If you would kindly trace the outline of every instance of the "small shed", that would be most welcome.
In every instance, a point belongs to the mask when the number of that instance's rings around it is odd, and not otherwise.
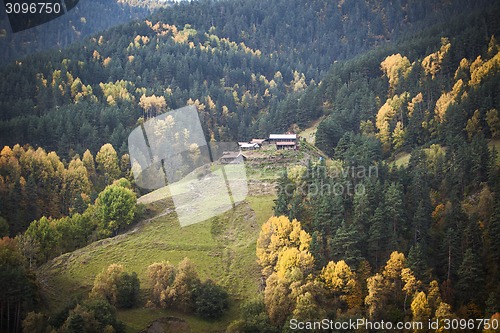
[[[220,159],[219,159],[222,164],[236,163],[240,163],[246,160],[246,156],[245,156],[240,152],[224,152]]]

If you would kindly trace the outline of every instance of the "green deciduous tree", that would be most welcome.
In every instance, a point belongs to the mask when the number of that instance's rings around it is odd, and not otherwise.
[[[116,283],[117,292],[116,303],[117,308],[131,308],[135,306],[138,300],[138,296],[140,287],[140,282],[135,271],[130,274],[124,271],[119,278]]]
[[[221,287],[216,284],[210,280],[208,280],[205,282],[200,284],[193,292],[194,296],[195,313],[199,316],[203,318],[210,319],[217,319],[221,317],[227,309],[229,305],[228,300],[228,293]]]
[[[227,333],[236,333],[240,332],[249,333],[277,333],[279,329],[272,325],[267,314],[264,302],[262,296],[259,296],[254,299],[249,300],[244,303],[241,308],[242,315],[242,319],[235,321],[228,326]]]
[[[77,305],[74,309],[69,311],[69,315],[61,328],[62,332],[74,333],[79,332],[117,332],[115,333],[124,332],[124,325],[116,319],[116,311],[114,307],[105,300],[101,298],[93,298],[85,301]]]
[[[116,235],[120,229],[130,224],[134,219],[136,208],[136,196],[133,191],[118,184],[114,184],[108,186],[101,192],[96,200],[95,207],[98,220],[99,231],[103,236]]]
[[[60,242],[61,235],[56,229],[54,220],[50,220],[43,216],[40,220],[35,221],[31,223],[25,234],[32,239],[35,240],[38,245],[39,252],[37,252],[37,260],[40,262],[45,262],[49,258],[54,256],[58,253],[58,249]]]

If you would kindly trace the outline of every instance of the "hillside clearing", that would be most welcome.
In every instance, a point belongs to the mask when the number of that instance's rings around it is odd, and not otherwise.
[[[152,320],[167,316],[175,316],[186,320],[193,332],[203,332],[221,329],[231,321],[238,317],[239,303],[243,300],[250,299],[258,292],[260,272],[255,255],[256,240],[262,223],[271,216],[274,196],[251,196],[234,209],[210,220],[185,227],[180,227],[175,212],[167,213],[140,223],[128,233],[95,242],[81,249],[59,256],[41,267],[38,273],[47,291],[44,295],[51,312],[55,312],[74,298],[83,297],[90,291],[95,276],[111,263],[123,264],[128,272],[136,271],[141,282],[141,303],[144,304],[148,297],[149,283],[146,269],[152,262],[169,261],[175,265],[186,257],[190,258],[196,266],[201,279],[212,279],[227,289],[231,296],[231,310],[218,322],[207,322],[193,316],[175,313],[171,311],[140,308],[118,312],[119,318],[126,324],[128,332],[137,332],[138,328],[142,329]]]
[[[313,145],[315,144],[315,137],[317,129],[318,126],[325,117],[326,116],[323,116],[312,122],[309,127],[305,129],[301,132],[300,131],[299,136],[303,138],[309,143]]]

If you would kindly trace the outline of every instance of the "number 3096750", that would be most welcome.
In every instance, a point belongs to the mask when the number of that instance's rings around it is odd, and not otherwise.
[[[471,329],[476,329],[497,330],[499,327],[499,323],[498,319],[494,318],[495,319],[442,319],[442,325],[445,330],[455,330],[462,329],[460,330]]]
[[[27,2],[23,3],[15,3],[5,2],[6,14],[34,14],[41,13],[50,14],[54,13],[56,14],[60,13],[62,9],[60,3],[56,2],[52,3],[48,2],[28,3]]]

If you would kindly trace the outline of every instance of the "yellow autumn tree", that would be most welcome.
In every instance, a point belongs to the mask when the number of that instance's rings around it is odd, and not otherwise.
[[[405,131],[402,122],[398,121],[392,135],[392,142],[395,149],[398,149],[402,147],[404,143]]]
[[[406,260],[404,254],[396,251],[391,253],[390,257],[385,266],[383,270],[382,274],[384,278],[389,280],[390,283],[395,283],[400,277],[405,265]]]
[[[423,101],[423,96],[421,92],[419,92],[415,97],[414,96],[410,102],[408,102],[408,116],[411,117],[412,117],[413,113],[420,107]]]
[[[281,250],[285,247],[290,248],[295,247],[299,252],[308,251],[311,239],[310,235],[302,229],[299,221],[295,220],[291,221],[285,216],[273,217],[263,224],[257,242],[257,247],[256,252],[260,266],[262,267],[262,272],[265,277],[267,277],[271,274],[275,267]]]
[[[411,307],[414,322],[418,322],[427,323],[430,318],[431,314],[431,310],[428,303],[427,298],[425,293],[421,291],[416,294],[412,302]],[[426,328],[421,330],[415,328],[414,332],[426,332],[427,330]]]
[[[381,69],[387,77],[389,81],[390,90],[393,91],[396,87],[402,78],[407,76],[407,75],[411,70],[411,65],[409,59],[401,54],[397,53],[387,57],[381,62],[380,67]]]
[[[456,316],[452,313],[451,306],[445,302],[441,302],[435,312],[434,319],[438,321],[438,328],[436,329],[436,333],[444,333],[453,332],[452,328],[445,329],[444,324],[445,326],[445,319],[450,320],[456,319]]]
[[[92,184],[89,178],[88,172],[83,163],[78,157],[69,163],[68,168],[64,173],[64,176],[62,188],[63,194],[66,200],[64,200],[64,208],[70,212],[74,209],[78,212],[82,213],[90,202],[90,197],[92,188]]]
[[[461,79],[467,82],[470,78],[470,62],[465,58],[463,58],[460,62],[460,63],[454,75],[454,79],[457,80]]]
[[[434,80],[436,74],[438,73],[441,68],[442,63],[444,58],[450,49],[451,45],[448,38],[443,37],[441,40],[441,45],[440,50],[430,54],[423,59],[421,64],[426,74],[430,74]]]
[[[496,109],[492,109],[486,112],[486,119],[489,129],[491,133],[492,139],[496,139],[500,138],[500,118],[497,110]]]
[[[93,287],[89,295],[90,298],[101,297],[106,299],[112,304],[116,304],[118,293],[117,287],[117,283],[121,276],[124,271],[123,265],[117,264],[111,264],[108,268],[96,276]]]
[[[381,274],[377,273],[377,274],[367,279],[368,294],[365,299],[365,304],[367,307],[367,312],[368,316],[371,320],[375,320],[379,318],[381,312],[386,302],[386,294],[384,278]]]
[[[459,100],[464,92],[464,82],[460,78],[454,85],[450,92],[443,92],[439,99],[436,102],[435,109],[435,113],[437,120],[441,122],[444,121],[446,112],[448,108]]]
[[[281,279],[276,273],[270,275],[266,282],[266,287],[264,291],[264,302],[269,318],[273,324],[282,324],[293,310],[294,306],[293,301],[290,296],[289,281],[285,279]]]
[[[295,219],[291,221],[285,216],[271,217],[262,227],[257,242],[257,253],[258,261],[262,268],[262,274],[266,280],[264,295],[264,303],[271,322],[278,325],[283,324],[286,318],[293,312],[298,315],[307,317],[311,313],[311,309],[319,307],[315,299],[318,293],[313,282],[311,285],[314,259],[309,250],[311,236],[301,228],[300,222]],[[304,287],[309,285],[311,288]]]
[[[294,247],[289,248],[284,247],[280,252],[278,261],[276,265],[276,270],[267,278],[264,293],[264,301],[269,317],[273,323],[279,325],[283,324],[285,319],[292,313],[304,319],[311,319],[319,317],[308,317],[314,314],[313,309],[320,310],[318,299],[324,294],[324,290],[319,284],[312,280],[313,258],[309,251],[300,251]],[[322,312],[316,312],[317,315]]]
[[[116,82],[100,83],[99,86],[101,88],[102,92],[108,103],[111,105],[119,101],[134,101],[134,96],[129,92],[134,89],[135,85],[132,82],[123,80],[117,80]]]
[[[403,116],[403,106],[406,105],[406,102],[409,97],[409,93],[407,92],[401,93],[403,94],[393,96],[392,98],[388,98],[379,110],[376,117],[376,121],[375,125],[379,131],[378,136],[382,142],[386,151],[390,149],[391,145],[391,125],[394,119],[398,119],[402,122]],[[401,128],[404,124],[401,122]]]
[[[147,304],[148,307],[155,305],[159,307],[165,306],[165,302],[169,297],[174,279],[176,274],[176,267],[168,262],[161,262],[159,263],[154,263],[149,266],[147,270],[148,275],[152,286],[151,297]]]
[[[330,291],[334,296],[336,298],[346,304],[348,309],[354,310],[355,309],[359,309],[362,303],[361,293],[361,289],[356,280],[356,275],[346,263],[341,259],[338,263],[331,261],[323,268],[320,275],[320,279],[325,285],[326,289]]]
[[[275,269],[277,273],[280,278],[285,278],[289,272],[296,268],[300,269],[302,274],[306,275],[312,271],[314,260],[310,252],[308,251],[299,251],[299,249],[295,247],[285,247],[278,253],[278,260]]]
[[[146,96],[143,94],[140,99],[139,105],[143,108],[144,113],[144,117],[146,118],[160,114],[166,111],[167,105],[164,97],[162,96],[150,95],[152,96]]]
[[[429,304],[429,306],[431,310],[431,314],[434,314],[440,305],[442,301],[440,294],[439,286],[438,281],[434,280],[429,283],[429,285],[427,295],[427,300]]]
[[[470,66],[471,76],[469,83],[470,86],[478,86],[486,77],[495,73],[500,70],[500,49],[490,60],[483,61],[480,55]]]
[[[421,283],[415,279],[413,274],[409,268],[405,267],[406,261],[404,254],[394,251],[387,262],[381,274],[377,274],[367,279],[368,294],[365,299],[365,303],[367,307],[369,317],[372,319],[378,319],[382,315],[386,304],[398,305],[401,304],[401,310],[404,310],[406,306],[406,298],[403,293],[407,295],[416,290]]]
[[[192,304],[193,294],[195,290],[200,284],[200,279],[193,263],[188,258],[184,258],[178,265],[176,274],[171,287],[165,295],[164,302],[171,302],[178,308],[184,311],[188,311],[192,310]]]
[[[347,293],[352,290],[352,286],[356,283],[355,278],[355,274],[346,263],[342,260],[336,263],[331,261],[322,269],[321,274],[321,278],[324,282],[328,289],[334,292],[343,293]]]
[[[290,87],[292,88],[293,92],[298,92],[302,91],[307,88],[307,85],[305,81],[306,79],[304,74],[296,71],[294,71],[293,75],[293,79],[290,83]]]
[[[118,156],[115,149],[111,144],[108,143],[103,145],[97,154],[95,160],[97,164],[97,168],[98,172],[102,175],[103,179],[104,185],[109,185],[115,180],[119,178],[120,172],[118,161]]]
[[[407,268],[403,268],[401,272],[401,277],[404,284],[402,289],[405,293],[404,307],[406,311],[406,303],[408,296],[414,295],[417,291],[421,284],[421,283],[414,275],[411,269]]]
[[[475,135],[480,133],[482,127],[481,124],[481,115],[479,110],[476,110],[471,118],[467,120],[466,130],[468,137],[469,140],[473,140],[472,139]]]
[[[293,317],[301,321],[311,321],[318,320],[325,317],[325,311],[318,304],[314,296],[311,292],[307,291],[306,292],[297,296],[295,308],[292,313]]]
[[[188,258],[185,258],[179,263],[177,268],[168,262],[154,263],[148,267],[148,274],[151,282],[152,288],[151,298],[148,302],[148,306],[156,305],[164,308],[168,308],[173,306],[183,311],[188,311],[192,310],[193,302],[193,293],[200,284],[200,280],[194,265]]]
[[[374,136],[375,134],[375,128],[373,123],[371,120],[367,120],[365,121],[361,121],[360,124],[360,132],[365,136]]]

